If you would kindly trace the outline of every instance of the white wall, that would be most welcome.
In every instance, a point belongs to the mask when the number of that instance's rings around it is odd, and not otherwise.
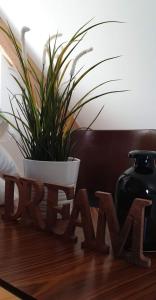
[[[81,49],[79,50],[93,46],[94,51],[81,59],[81,65],[89,66],[101,59],[116,55],[123,55],[121,58],[115,61],[108,62],[92,73],[78,90],[75,96],[78,100],[79,95],[96,84],[108,79],[121,78],[124,80],[111,84],[109,89],[129,89],[130,92],[108,96],[89,105],[79,118],[79,123],[83,126],[87,126],[98,111],[104,102],[105,108],[96,122],[93,127],[97,129],[126,128],[156,128],[156,103],[155,99],[156,91],[156,20],[155,16],[156,6],[156,0],[81,0],[77,1],[71,0],[59,0],[55,1],[47,0],[22,1],[18,0],[1,0],[1,8],[10,20],[19,31],[24,24],[31,28],[31,32],[27,34],[27,40],[33,53],[35,53],[37,57],[41,57],[44,43],[50,34],[54,33],[58,30],[64,34],[64,40],[80,26],[94,16],[93,22],[108,20],[119,20],[127,23],[121,24],[109,24],[93,30],[85,39]]]

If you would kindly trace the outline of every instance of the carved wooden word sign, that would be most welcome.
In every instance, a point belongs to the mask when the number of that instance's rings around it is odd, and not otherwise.
[[[36,228],[41,229],[49,229],[54,226],[57,220],[57,213],[59,212],[62,216],[63,219],[69,219],[70,213],[70,206],[69,201],[60,208],[57,204],[58,204],[58,191],[61,190],[66,194],[67,200],[74,199],[74,187],[68,187],[45,183],[31,179],[16,176],[4,175],[3,177],[5,181],[5,210],[3,218],[6,222],[7,221],[19,220],[25,223],[29,223],[34,224]],[[44,219],[39,205],[44,198],[45,188],[47,188],[47,212],[46,219]],[[19,198],[18,203],[14,203],[14,193],[15,183],[17,186],[19,194]],[[15,205],[17,206],[15,210]]]
[[[82,226],[84,234],[84,239],[83,246],[87,248],[93,249],[107,253],[109,252],[109,246],[105,243],[106,229],[106,221],[108,226],[112,248],[112,254],[116,257],[123,257],[130,262],[142,266],[147,267],[151,267],[151,262],[150,258],[145,257],[143,253],[143,239],[144,219],[144,215],[145,207],[151,205],[151,201],[143,199],[137,198],[134,201],[131,207],[123,227],[120,228],[111,194],[102,192],[96,192],[96,195],[99,199],[99,207],[97,229],[95,234],[94,230],[88,202],[87,195],[85,190],[80,190],[74,202],[74,206],[72,212],[65,234],[68,236],[72,236],[74,232],[77,225]],[[132,233],[131,251],[126,251],[124,247],[129,236],[131,229]],[[80,213],[81,217],[81,223],[77,222],[79,213]]]
[[[17,220],[28,223],[33,223],[38,229],[47,229],[67,240],[76,240],[75,233],[76,226],[82,227],[84,235],[83,247],[109,254],[110,248],[105,242],[106,232],[106,222],[109,230],[111,245],[111,251],[114,257],[122,257],[132,263],[139,265],[139,266],[150,267],[151,263],[150,258],[145,257],[143,253],[143,241],[144,215],[145,207],[151,205],[151,200],[139,199],[140,198],[135,199],[129,211],[128,215],[122,228],[120,228],[111,194],[100,192],[96,192],[96,195],[99,199],[99,206],[97,228],[95,233],[94,229],[86,190],[79,190],[73,202],[73,207],[70,215],[70,205],[67,201],[61,208],[58,204],[58,191],[62,189],[65,193],[68,200],[73,199],[74,197],[74,188],[39,182],[31,179],[4,175],[5,183],[6,181],[5,196],[5,207],[4,220],[8,221]],[[45,186],[47,189],[47,214],[45,220],[43,217],[39,205],[43,199]],[[17,185],[19,193],[19,200],[17,208],[14,214],[14,185]],[[130,250],[125,250],[125,246],[130,232],[132,233]],[[62,220],[65,225],[59,230],[60,219],[57,218],[58,213],[62,216]]]

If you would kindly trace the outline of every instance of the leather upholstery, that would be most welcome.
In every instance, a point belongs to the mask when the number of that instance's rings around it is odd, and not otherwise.
[[[91,196],[93,196],[93,193],[98,190],[107,192],[114,193],[115,189],[116,182],[118,178],[122,173],[126,169],[133,164],[133,160],[131,161],[128,157],[128,152],[135,149],[140,150],[156,150],[156,130],[149,129],[147,130],[78,130],[72,134],[72,155],[76,157],[81,159],[79,177],[78,176],[77,188],[86,188]]]

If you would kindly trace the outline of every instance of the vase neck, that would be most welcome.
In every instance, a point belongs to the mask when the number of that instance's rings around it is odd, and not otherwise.
[[[135,157],[135,161],[134,166],[136,171],[139,172],[143,173],[147,172],[146,173],[150,172],[154,169],[155,165],[155,162],[153,158],[146,156],[142,155],[141,154],[139,158],[139,155],[136,159]]]

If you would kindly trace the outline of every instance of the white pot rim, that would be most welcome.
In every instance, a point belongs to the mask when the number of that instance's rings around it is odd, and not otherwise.
[[[60,164],[58,163],[62,164],[60,163],[76,162],[80,162],[80,159],[73,157],[69,157],[68,160],[62,161],[50,161],[52,160],[47,161],[37,160],[35,158],[35,160],[24,158],[22,159],[25,161],[33,162],[33,164],[36,160],[36,162],[40,162],[41,164],[44,163],[56,163]]]

